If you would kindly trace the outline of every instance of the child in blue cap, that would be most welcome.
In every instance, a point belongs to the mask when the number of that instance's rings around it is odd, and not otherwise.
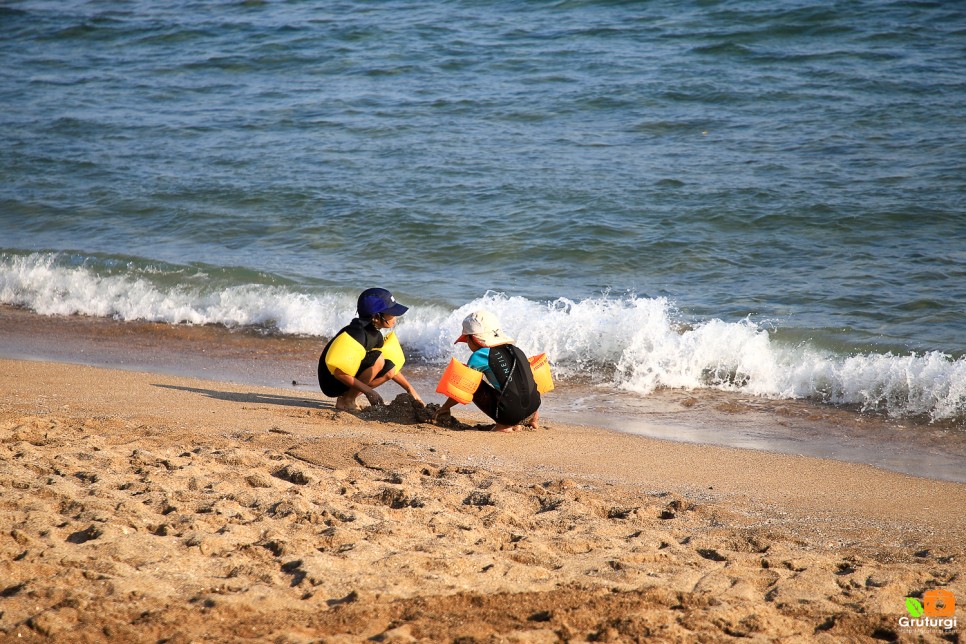
[[[388,289],[370,288],[360,294],[357,304],[358,316],[336,334],[325,347],[319,359],[318,372],[320,388],[325,395],[336,398],[336,409],[357,412],[360,408],[356,402],[359,395],[365,395],[371,405],[381,405],[385,401],[375,389],[389,380],[394,381],[410,394],[420,406],[424,406],[422,399],[401,372],[405,358],[393,329],[399,316],[403,315],[409,308],[398,303]]]

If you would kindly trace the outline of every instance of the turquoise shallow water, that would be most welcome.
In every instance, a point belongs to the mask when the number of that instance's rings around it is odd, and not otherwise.
[[[387,286],[414,308],[400,332],[420,361],[440,363],[453,351],[448,340],[469,308],[492,307],[529,351],[548,351],[560,376],[588,375],[606,385],[646,395],[658,387],[727,387],[769,397],[811,398],[897,414],[966,419],[966,327],[961,321],[966,295],[966,10],[952,2],[548,2],[541,3],[401,2],[270,3],[22,2],[0,7],[0,259],[0,301],[46,313],[250,326],[285,334],[331,335],[351,313],[354,294],[371,285]]]

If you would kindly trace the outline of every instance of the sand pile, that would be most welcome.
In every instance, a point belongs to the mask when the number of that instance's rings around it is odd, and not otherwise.
[[[408,393],[399,393],[390,403],[380,406],[369,406],[362,409],[358,414],[359,418],[369,421],[373,421],[403,424],[432,424],[436,426],[459,431],[471,430],[488,431],[494,426],[492,422],[469,424],[462,422],[454,415],[442,418],[437,422],[433,423],[433,415],[440,408],[440,404],[430,403],[420,407]]]

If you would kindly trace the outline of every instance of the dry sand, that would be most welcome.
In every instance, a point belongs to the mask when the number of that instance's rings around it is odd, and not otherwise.
[[[424,423],[404,395],[387,408],[354,415],[336,412],[322,395],[55,363],[0,360],[0,641],[510,642],[633,641],[959,641],[960,631],[902,628],[906,598],[942,587],[965,605],[966,485],[899,475],[862,465],[717,447],[680,444],[545,420],[540,430],[501,434]],[[471,424],[484,420],[462,408],[455,415]]]

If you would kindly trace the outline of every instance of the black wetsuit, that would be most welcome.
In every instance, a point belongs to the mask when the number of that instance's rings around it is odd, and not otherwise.
[[[484,379],[474,394],[473,402],[487,415],[495,421],[504,425],[515,425],[527,419],[539,409],[541,398],[536,386],[527,357],[520,349],[510,343],[490,348],[488,362],[489,366],[501,387],[497,390]]]
[[[349,387],[335,377],[329,370],[326,364],[326,356],[334,340],[344,332],[365,348],[366,353],[356,373],[349,375],[357,376],[367,369],[371,368],[382,353],[376,350],[384,345],[384,339],[378,329],[370,322],[355,318],[328,342],[319,358],[318,369],[318,377],[321,390],[326,396],[337,397],[349,391]],[[386,358],[384,367],[377,376],[381,376],[388,372],[395,367],[394,363]]]

